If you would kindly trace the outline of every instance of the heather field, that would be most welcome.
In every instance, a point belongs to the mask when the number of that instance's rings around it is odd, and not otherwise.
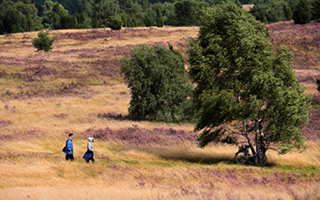
[[[0,35],[0,199],[148,199],[309,199],[320,199],[320,112],[319,108],[320,98],[315,79],[320,78],[320,24],[294,25],[292,21],[268,25],[270,37],[274,44],[282,44],[291,50],[295,60],[294,69],[301,83],[305,85],[307,94],[313,96],[313,106],[310,116],[310,124],[302,131],[307,139],[308,149],[303,152],[293,152],[282,156],[271,150],[267,152],[269,162],[266,167],[260,168],[253,165],[237,165],[234,160],[234,155],[237,150],[235,146],[212,144],[202,149],[198,148],[196,139],[200,133],[193,132],[194,124],[167,124],[136,120],[128,116],[127,106],[130,100],[130,92],[121,76],[119,60],[124,56],[129,55],[132,47],[142,44],[152,45],[157,44],[167,45],[167,41],[186,57],[187,37],[197,37],[199,27],[127,28],[117,31],[106,29],[49,31],[51,37],[55,37],[52,53],[36,52],[30,40],[37,36],[36,32]],[[70,131],[75,134],[74,140],[75,162],[66,162],[61,150]],[[97,151],[95,164],[87,164],[81,157],[86,151],[87,136],[92,136],[97,139],[93,146]]]

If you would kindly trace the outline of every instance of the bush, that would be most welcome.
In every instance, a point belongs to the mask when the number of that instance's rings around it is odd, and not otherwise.
[[[122,26],[123,22],[122,24],[122,20],[118,19],[114,17],[110,17],[109,20],[109,27],[113,30],[121,30]]]
[[[161,45],[154,45],[150,47],[146,45],[142,45],[133,49],[131,54],[131,58],[123,58],[121,61],[121,70],[124,75],[131,92],[131,99],[129,107],[129,114],[138,119],[145,120],[169,122],[177,122],[188,121],[190,118],[186,114],[190,113],[191,99],[189,98],[192,93],[192,87],[185,75],[184,61],[181,55],[170,46],[170,50]]]
[[[52,49],[51,45],[53,44],[54,40],[53,36],[52,38],[48,37],[48,34],[50,33],[45,33],[42,31],[41,30],[38,34],[38,38],[36,38],[32,39],[32,42],[33,46],[37,48],[37,51],[39,51],[43,50],[47,52],[48,51],[52,51]]]

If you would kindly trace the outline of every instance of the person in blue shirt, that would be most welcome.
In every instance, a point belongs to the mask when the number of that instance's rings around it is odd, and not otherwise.
[[[73,138],[73,134],[71,133],[70,132],[69,137],[66,141],[66,145],[65,152],[64,152],[66,155],[66,160],[74,161],[72,160],[74,160],[73,151],[73,141],[72,143]]]

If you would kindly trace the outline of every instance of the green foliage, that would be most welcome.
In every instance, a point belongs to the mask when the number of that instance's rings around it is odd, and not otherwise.
[[[226,4],[208,9],[204,12],[198,39],[190,41],[188,49],[190,68],[190,75],[196,86],[194,96],[195,105],[199,112],[199,118],[196,125],[195,130],[204,130],[200,138],[200,146],[204,146],[212,141],[229,142],[236,143],[238,138],[236,135],[241,134],[250,144],[250,134],[257,142],[264,132],[265,142],[278,145],[287,150],[294,148],[303,148],[304,139],[300,132],[308,119],[308,112],[309,100],[292,69],[293,65],[293,58],[289,51],[283,47],[278,47],[276,52],[268,36],[267,28],[260,22],[255,20],[249,13],[242,10],[233,4]],[[232,129],[225,128],[227,124],[234,124]],[[261,128],[257,125],[261,121]]]
[[[151,21],[148,15],[146,13],[145,15],[145,23],[146,27],[151,27],[152,26]]]
[[[76,11],[80,8],[78,8],[79,4],[79,1],[77,0],[58,0],[59,3],[67,10],[68,10],[68,14],[69,12],[71,16],[72,15],[76,13],[78,12]]]
[[[178,0],[174,2],[176,16],[176,20],[175,23],[177,24],[173,24],[171,25],[181,26],[185,26],[198,25],[199,23],[199,18],[198,18],[200,13],[199,4],[197,1],[193,0]]]
[[[242,4],[241,1],[237,0],[211,0],[207,2],[211,5],[219,5],[228,3],[232,3],[236,4],[239,8],[242,8]]]
[[[61,29],[72,28],[73,24],[70,26],[69,26],[63,23],[66,21],[69,21],[69,14],[67,10],[59,3],[54,1],[52,10],[53,20],[53,29]]]
[[[283,4],[283,11],[285,15],[286,20],[290,21],[291,19],[292,21],[292,13],[291,9],[287,4]]]
[[[91,15],[89,15],[92,20],[92,27],[96,28],[103,27],[109,27],[108,20],[110,17],[114,17],[118,14],[119,8],[119,4],[117,0],[91,0],[90,4],[91,4],[90,14]]]
[[[283,0],[253,0],[254,7],[250,9],[250,13],[258,20],[262,22],[266,22],[271,23],[276,22],[283,21],[289,18],[290,18],[290,14],[291,10],[289,6],[287,6],[287,2]]]
[[[32,31],[39,30],[42,28],[41,21],[42,23],[42,19],[41,18],[37,16],[38,11],[36,7],[35,7],[33,3],[32,5],[30,0],[26,0],[22,1],[18,1],[15,5],[15,8],[20,12],[25,19],[26,21],[26,26],[24,30],[25,31],[27,32]]]
[[[161,45],[154,45],[150,47],[142,45],[133,49],[131,54],[131,58],[123,58],[121,61],[121,70],[124,75],[131,92],[131,99],[129,109],[129,114],[140,119],[146,120],[170,122],[178,122],[186,120],[189,116],[184,115],[190,112],[191,107],[189,96],[191,95],[192,87],[185,75],[185,72],[183,58],[178,55],[177,51],[168,49]]]
[[[52,11],[53,7],[53,2],[50,0],[45,0],[43,7],[43,13],[42,17],[43,19],[43,23],[45,27],[51,29],[49,30],[53,29],[53,15]]]
[[[85,14],[85,12],[80,13],[82,14],[75,14],[76,19],[77,23],[77,24],[76,28],[83,29],[88,29],[92,28],[91,23],[92,21],[90,17],[89,18],[87,14]]]
[[[296,6],[293,15],[293,19],[295,24],[305,24],[310,22],[312,14],[311,15],[311,10],[309,6],[306,1],[307,0],[300,0]]]
[[[37,10],[33,4],[30,3],[32,2],[25,0],[27,1],[20,1],[16,3],[9,1],[5,1],[0,4],[0,34],[7,33],[13,33],[20,32],[33,31],[38,30],[42,28],[41,21],[41,17],[40,19],[37,15]]]
[[[127,18],[125,13],[122,9],[121,15],[121,19],[123,24],[123,27],[127,27],[128,26],[127,23]]]
[[[320,0],[313,0],[312,3],[312,5],[311,10],[313,19],[318,20],[316,21],[320,22]]]
[[[51,47],[54,41],[54,37],[51,38],[47,35],[50,33],[46,33],[42,31],[41,30],[38,34],[38,38],[36,38],[32,39],[32,42],[33,46],[37,48],[37,51],[39,51],[43,50],[47,52],[48,51],[52,51],[52,47]]]
[[[61,4],[57,2],[53,2],[50,0],[46,0],[44,5],[43,8],[43,20],[45,27],[49,28],[50,29],[63,29],[76,28],[77,26],[77,15],[73,15],[75,16],[69,15],[68,9],[67,11]],[[79,19],[81,20],[81,19],[78,15]],[[82,22],[86,21],[84,19]]]
[[[121,30],[122,26],[122,20],[115,17],[110,17],[109,20],[109,27],[113,30]]]
[[[140,4],[132,0],[128,0],[126,4],[126,6],[125,11],[127,16],[129,20],[128,21],[128,26],[131,27],[143,26],[144,24],[144,17],[143,10]]]
[[[176,21],[176,17],[175,8],[174,4],[166,2],[162,4],[156,4],[153,6],[159,7],[163,16],[165,26],[166,25],[172,25],[176,24],[175,21]],[[153,9],[156,10],[155,8]]]
[[[163,27],[164,23],[164,20],[161,12],[159,8],[156,10],[157,16],[157,21],[156,19],[157,23],[157,27]]]

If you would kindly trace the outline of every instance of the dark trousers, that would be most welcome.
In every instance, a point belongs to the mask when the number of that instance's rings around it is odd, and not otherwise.
[[[66,154],[66,160],[74,161],[74,157],[73,154]]]
[[[93,157],[93,156],[85,161],[88,163],[89,163],[90,159],[91,160],[93,164],[95,161]]]

